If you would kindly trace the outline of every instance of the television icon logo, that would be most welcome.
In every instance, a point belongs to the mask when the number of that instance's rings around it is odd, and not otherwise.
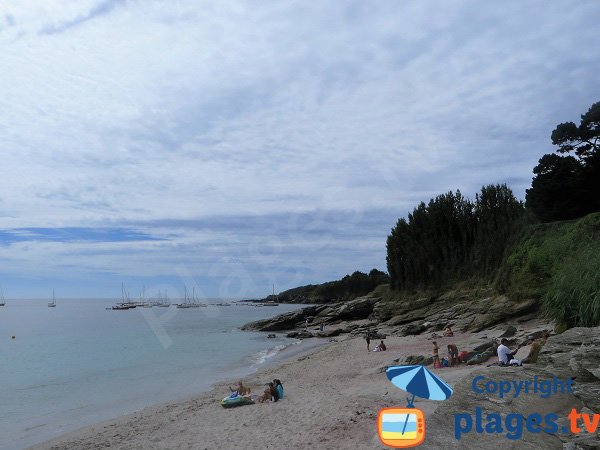
[[[382,443],[390,447],[401,448],[406,448],[421,445],[425,438],[425,419],[424,414],[420,409],[414,408],[385,408],[379,411],[377,420],[379,437]]]

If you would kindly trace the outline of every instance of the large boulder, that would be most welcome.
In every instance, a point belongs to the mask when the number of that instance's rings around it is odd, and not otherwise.
[[[361,297],[348,302],[336,304],[337,308],[332,312],[330,317],[340,320],[359,320],[368,318],[372,314],[374,307],[378,300],[377,298],[369,297]]]
[[[423,321],[419,321],[419,322],[409,324],[405,326],[401,329],[400,334],[401,336],[416,335],[420,334],[426,331],[427,327],[428,326],[424,325]]]
[[[517,330],[515,326],[509,325],[511,326],[508,326],[505,332],[501,335],[500,334],[500,338],[505,338],[512,337],[516,334]]]
[[[600,381],[600,327],[589,328],[577,327],[568,330],[559,335],[549,337],[539,353],[537,361],[539,365],[551,368],[563,377],[569,377],[576,376],[578,381]]]
[[[295,331],[287,334],[286,337],[291,338],[303,339],[316,337],[313,334],[307,331]]]
[[[516,303],[508,299],[508,297],[503,295],[479,300],[477,306],[476,317],[469,326],[471,331],[478,332],[492,327],[503,322],[507,319],[513,317],[518,316],[538,310],[539,306],[539,302],[535,299],[529,299]]]

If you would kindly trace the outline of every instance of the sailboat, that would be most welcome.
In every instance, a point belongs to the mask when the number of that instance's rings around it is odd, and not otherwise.
[[[6,304],[4,296],[3,290],[4,289],[0,288],[0,306],[5,306]]]
[[[270,300],[265,301],[262,305],[263,306],[279,306],[278,299],[278,298],[275,294],[274,287],[274,283],[273,285],[273,293]]]
[[[48,302],[48,307],[56,307],[56,300],[54,290],[53,288],[53,297],[51,302]]]
[[[124,287],[124,284],[122,282],[122,295],[121,302],[116,304],[111,307],[106,309],[117,310],[125,310],[132,309],[136,307],[135,303],[131,302],[129,295],[126,291]]]
[[[170,307],[170,302],[168,298],[168,294],[166,290],[164,298],[161,298],[160,297],[158,306],[161,307]]]

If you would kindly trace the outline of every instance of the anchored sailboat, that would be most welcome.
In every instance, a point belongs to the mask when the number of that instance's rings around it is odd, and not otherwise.
[[[50,302],[48,302],[48,307],[56,307],[56,300],[54,290],[53,288],[53,294],[52,301]]]

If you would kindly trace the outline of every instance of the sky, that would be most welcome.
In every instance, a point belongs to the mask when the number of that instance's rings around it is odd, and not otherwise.
[[[354,271],[385,270],[385,239],[398,219],[434,195],[458,189],[471,199],[484,184],[507,183],[522,200],[539,157],[553,150],[549,134],[558,123],[575,120],[600,98],[600,3],[593,1],[376,1],[26,0],[0,1],[0,284],[6,298],[49,297],[54,287],[57,297],[119,297],[123,283],[130,292],[168,290],[173,297],[192,285],[202,297],[253,298],[300,285],[334,280]]]

